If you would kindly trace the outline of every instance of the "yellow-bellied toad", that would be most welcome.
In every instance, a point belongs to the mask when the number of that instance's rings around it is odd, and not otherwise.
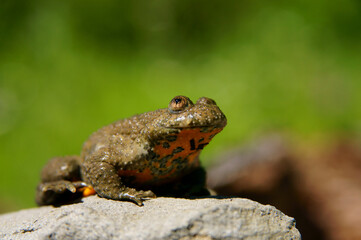
[[[210,142],[212,138],[224,128],[227,122],[226,117],[213,100],[205,97],[200,98],[195,104],[188,98],[183,96],[177,96],[172,99],[167,108],[145,113],[115,122],[93,133],[83,146],[81,157],[74,156],[55,158],[51,160],[44,168],[41,175],[42,179],[38,187],[36,200],[39,205],[54,204],[61,204],[79,197],[96,193],[101,197],[118,200],[128,200],[142,206],[142,200],[156,195],[165,196],[196,196],[210,194],[205,187],[205,170],[200,166],[199,157],[200,151]]]

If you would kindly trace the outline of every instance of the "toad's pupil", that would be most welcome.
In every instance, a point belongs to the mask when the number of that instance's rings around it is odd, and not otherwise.
[[[181,101],[181,99],[179,98],[177,98],[174,100],[176,104],[180,103]]]

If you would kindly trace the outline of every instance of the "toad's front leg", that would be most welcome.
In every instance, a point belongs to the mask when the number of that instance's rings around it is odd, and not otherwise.
[[[142,207],[144,198],[151,198],[156,196],[152,191],[145,191],[139,190],[125,186],[115,167],[107,162],[95,160],[96,156],[91,157],[86,159],[82,167],[82,173],[87,182],[91,184],[91,185],[100,197],[117,200],[124,200],[131,201],[135,203]]]

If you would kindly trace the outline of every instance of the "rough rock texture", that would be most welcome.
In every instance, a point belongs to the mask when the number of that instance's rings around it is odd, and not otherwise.
[[[238,198],[217,199],[213,198],[198,199],[192,200],[168,198],[158,198],[146,201],[142,208],[132,203],[102,199],[95,196],[86,198],[80,203],[55,208],[50,206],[24,210],[0,216],[0,239],[185,239],[271,239],[302,239],[295,225],[295,220],[285,215],[274,207],[267,205],[266,206],[250,200]]]

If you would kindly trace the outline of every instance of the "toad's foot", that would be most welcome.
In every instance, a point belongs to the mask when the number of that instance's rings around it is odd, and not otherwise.
[[[131,201],[135,203],[139,206],[143,206],[143,200],[145,200],[147,198],[155,198],[156,196],[153,192],[149,190],[147,191],[141,191],[143,190],[138,191],[134,189],[130,188],[128,188],[119,194],[119,199],[122,200],[127,200]]]
[[[79,181],[75,182],[71,182],[66,180],[58,180],[60,181],[48,182],[39,184],[37,188],[36,201],[38,205],[61,204],[62,202],[66,202],[69,194],[71,195],[72,193],[74,196],[77,191],[77,189],[82,188],[87,186],[87,184],[83,182]]]
[[[66,191],[67,190],[73,193],[75,193],[77,189],[78,188],[87,186],[87,184],[83,182],[72,182],[64,180],[59,180],[61,181],[58,181],[43,183],[38,186],[38,190],[44,192],[51,191],[55,193],[62,193]]]

